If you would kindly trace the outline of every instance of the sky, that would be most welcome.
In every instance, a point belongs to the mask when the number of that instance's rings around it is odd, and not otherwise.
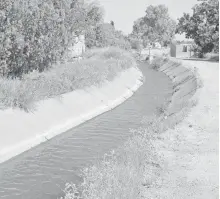
[[[139,18],[144,16],[147,6],[152,5],[164,4],[168,7],[169,11],[171,17],[176,20],[182,16],[184,12],[188,13],[192,13],[192,9],[191,8],[199,1],[195,0],[97,0],[104,9],[104,18],[105,22],[110,22],[111,20],[114,21],[116,29],[120,30],[127,34],[131,33],[133,24],[134,21]],[[185,38],[184,35],[177,35],[176,38],[177,39],[181,40]]]

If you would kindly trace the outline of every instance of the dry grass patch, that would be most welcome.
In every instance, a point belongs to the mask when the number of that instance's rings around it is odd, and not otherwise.
[[[55,65],[47,71],[41,73],[37,72],[33,72],[25,75],[20,79],[9,79],[1,77],[0,80],[0,104],[2,108],[19,108],[24,110],[29,111],[33,110],[37,101],[55,97],[60,96],[65,93],[70,92],[77,89],[83,89],[92,85],[101,85],[105,81],[111,81],[118,73],[131,67],[136,66],[136,62],[129,53],[123,50],[116,48],[106,48],[104,49],[97,49],[89,51],[84,55],[84,59],[73,63],[67,63]]]

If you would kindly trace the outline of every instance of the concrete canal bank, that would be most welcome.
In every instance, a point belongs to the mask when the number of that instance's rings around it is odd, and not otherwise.
[[[159,72],[150,69],[146,63],[141,63],[139,67],[145,78],[144,84],[138,89],[136,93],[122,104],[116,108],[110,111],[98,116],[43,143],[31,149],[4,163],[0,164],[0,198],[17,199],[23,198],[26,199],[34,199],[43,198],[47,199],[56,198],[63,195],[63,189],[66,182],[72,182],[76,183],[80,182],[80,170],[87,165],[95,163],[98,157],[103,157],[104,153],[121,145],[131,134],[129,131],[130,128],[134,129],[140,127],[143,116],[151,116],[158,113],[157,108],[163,106],[165,101],[170,101],[169,110],[170,115],[180,110],[183,105],[183,101],[191,98],[195,91],[196,86],[196,82],[192,75],[191,71],[177,64],[171,66],[165,65],[161,67]]]
[[[157,177],[152,186],[147,187],[145,193],[144,198],[162,198],[166,199],[175,198],[199,198],[203,199],[210,198],[218,198],[219,193],[218,192],[218,154],[219,122],[219,115],[218,111],[219,105],[219,87],[218,83],[219,77],[219,63],[200,60],[179,60],[184,67],[179,76],[173,77],[179,68],[174,65],[169,69],[166,66],[166,73],[170,75],[173,80],[174,77],[174,84],[178,91],[176,91],[174,97],[177,102],[173,104],[172,110],[175,110],[175,104],[178,105],[176,109],[177,110],[181,108],[180,104],[183,102],[182,98],[187,101],[196,100],[186,116],[181,110],[181,122],[173,128],[163,132],[158,140],[155,141],[155,146],[160,156],[163,157],[164,161],[160,168],[160,172],[157,173]],[[191,78],[187,78],[186,72],[188,73]],[[191,76],[193,70],[195,75]],[[177,114],[177,118],[174,118],[175,121],[179,116]],[[186,106],[182,103],[183,108]]]
[[[37,110],[32,113],[27,113],[21,110],[14,109],[8,109],[0,112],[0,163],[5,161],[39,144],[49,140],[53,137],[70,129],[104,112],[108,111],[117,106],[133,95],[133,94],[143,83],[142,73],[135,66],[122,72],[111,82],[105,82],[99,87],[92,86],[84,90],[76,90],[70,93],[65,94],[61,96],[61,99],[51,99],[39,102],[37,108]]]
[[[194,71],[194,68],[190,68],[179,60],[175,59],[171,59],[168,63],[166,63],[161,67],[158,70],[164,73],[169,77],[173,84],[173,87],[172,100],[168,108],[167,107],[168,112],[168,116],[177,113],[182,109],[185,108],[185,107],[188,102],[196,92],[198,87],[198,80]]]
[[[119,146],[131,135],[130,128],[134,129],[140,127],[143,116],[151,116],[157,113],[157,108],[163,105],[165,101],[171,100],[173,90],[173,86],[172,82],[164,73],[155,71],[149,68],[146,63],[141,63],[139,67],[145,78],[144,84],[135,92],[133,96],[126,100],[123,104],[112,110],[96,117],[64,133],[57,136],[50,140],[39,145],[0,165],[0,197],[11,199],[35,199],[42,198],[47,199],[56,198],[63,195],[62,189],[66,182],[80,182],[79,172],[83,167],[96,161],[98,157],[103,157],[104,153]]]

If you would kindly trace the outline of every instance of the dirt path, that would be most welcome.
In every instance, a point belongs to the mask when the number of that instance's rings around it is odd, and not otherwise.
[[[218,63],[197,61],[183,61],[183,64],[189,66],[197,67],[204,85],[197,93],[198,102],[197,106],[193,108],[189,114],[175,129],[169,130],[163,134],[161,139],[158,143],[158,148],[160,153],[165,161],[165,164],[162,169],[160,176],[153,186],[146,189],[146,198],[155,199],[157,198],[162,199],[218,199],[218,148],[219,126],[218,120],[219,116],[219,68]]]

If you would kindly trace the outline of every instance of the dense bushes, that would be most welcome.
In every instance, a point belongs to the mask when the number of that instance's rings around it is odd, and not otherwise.
[[[102,18],[102,13],[98,6],[94,4],[87,4],[82,1],[76,0],[37,0],[39,1],[33,0],[26,1],[20,0],[6,0],[8,1],[0,1],[0,73],[7,76],[20,76],[24,73],[34,70],[42,71],[46,68],[50,67],[55,60],[62,58],[63,55],[68,46],[73,44],[75,35],[89,31],[90,27],[96,25]]]
[[[83,60],[72,63],[67,63],[59,65],[55,65],[50,69],[42,73],[35,71],[28,74],[23,75],[22,79],[7,79],[6,77],[0,78],[0,102],[1,106],[5,107],[21,108],[27,111],[33,108],[34,102],[46,99],[60,95],[67,92],[93,85],[98,85],[106,80],[110,80],[115,77],[117,73],[132,66],[135,66],[136,62],[129,53],[120,49],[114,48],[108,48],[104,49],[98,49],[87,52],[84,56]]]

